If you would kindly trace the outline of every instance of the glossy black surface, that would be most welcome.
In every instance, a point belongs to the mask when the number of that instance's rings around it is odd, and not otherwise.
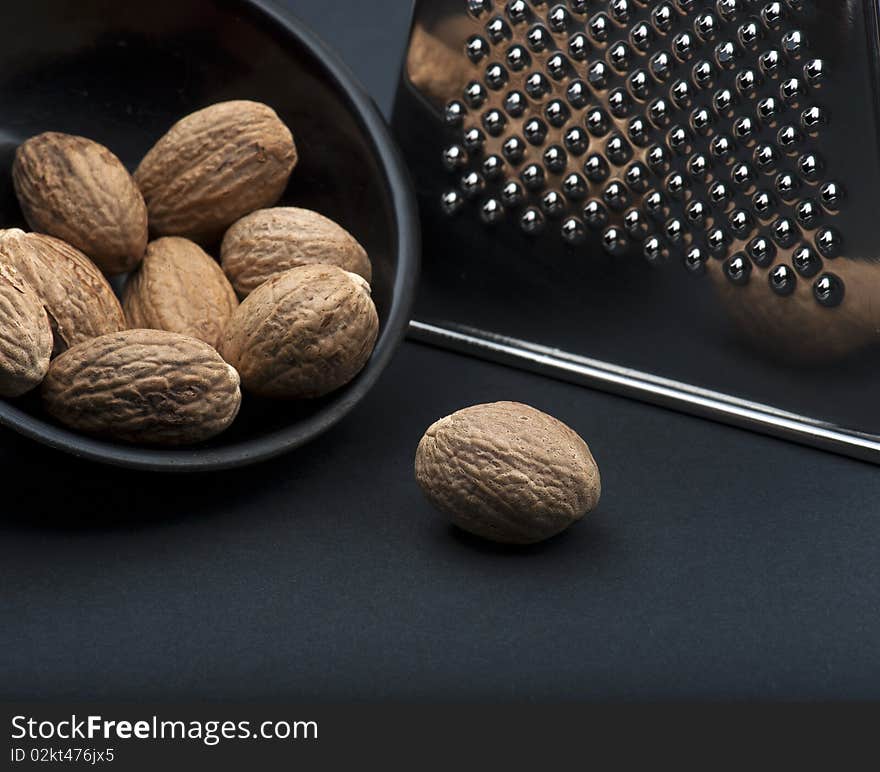
[[[65,430],[44,418],[35,396],[15,402],[0,402],[0,422],[33,438],[84,457],[116,464],[154,469],[191,470],[228,467],[255,462],[307,442],[341,419],[369,390],[397,347],[408,319],[418,266],[418,228],[407,178],[381,116],[346,67],[308,31],[259,2],[213,2],[209,0],[168,0],[140,5],[103,0],[40,0],[0,7],[0,25],[18,32],[8,36],[0,51],[0,227],[23,224],[8,174],[16,145],[28,136],[48,129],[85,135],[107,145],[131,168],[174,121],[193,110],[220,100],[247,98],[269,103],[293,130],[301,158],[281,203],[313,208],[340,222],[366,246],[374,266],[373,294],[381,319],[381,335],[370,363],[352,384],[316,403],[289,404],[245,397],[240,417],[228,432],[205,446],[178,450],[146,449],[90,439]]]

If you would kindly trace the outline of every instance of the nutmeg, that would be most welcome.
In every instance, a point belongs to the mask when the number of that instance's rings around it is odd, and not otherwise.
[[[416,479],[430,502],[466,531],[493,541],[512,544],[529,544],[547,539],[566,529],[596,507],[601,495],[600,473],[588,446],[580,436],[565,424],[534,408],[516,402],[498,402],[466,408],[436,422],[427,430],[418,447],[415,460]]]
[[[133,328],[151,328],[176,332],[202,340],[212,346],[216,346],[220,336],[238,302],[234,292],[219,265],[195,243],[179,237],[164,237],[150,243],[140,267],[129,278],[123,292],[123,308],[129,325]]]
[[[106,274],[111,276],[129,271],[141,261],[147,242],[147,212],[143,197],[120,160],[106,147],[88,138],[56,132],[46,132],[25,141],[16,151],[12,172],[14,187],[25,218],[33,230],[59,238],[86,254]]]
[[[275,207],[254,212],[233,224],[225,234],[221,249],[221,262],[223,269],[240,297],[244,297],[274,275],[298,266],[312,264],[330,264],[360,275],[369,283],[372,278],[371,263],[363,246],[346,230],[330,219],[314,211],[292,207]]]
[[[270,279],[249,295],[234,312],[221,340],[220,351],[224,358],[240,372],[244,388],[258,396],[289,399],[316,398],[329,394],[352,380],[368,361],[377,338],[379,322],[368,284],[362,277],[333,266],[309,265],[292,269]]]

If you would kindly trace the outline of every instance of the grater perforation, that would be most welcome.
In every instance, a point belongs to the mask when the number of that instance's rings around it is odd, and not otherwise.
[[[613,256],[637,251],[653,264],[679,256],[690,273],[702,274],[710,261],[717,262],[733,286],[748,284],[754,267],[768,270],[768,285],[778,296],[790,295],[797,280],[822,273],[815,286],[816,301],[826,306],[843,298],[842,281],[824,264],[842,254],[843,235],[829,223],[842,207],[842,185],[828,177],[818,151],[822,130],[830,118],[819,100],[828,69],[824,61],[811,55],[805,34],[796,25],[807,12],[805,2],[753,0],[652,2],[633,0],[556,3],[522,0],[500,2],[466,2],[473,28],[464,45],[474,76],[444,109],[451,141],[442,154],[444,167],[457,179],[440,201],[447,214],[458,214],[467,200],[475,199],[482,221],[494,227],[512,219],[525,234],[536,236],[555,229],[569,246],[584,246],[589,231],[597,231],[603,248]]]

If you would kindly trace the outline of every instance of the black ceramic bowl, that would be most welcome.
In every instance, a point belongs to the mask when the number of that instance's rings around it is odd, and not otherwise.
[[[0,28],[7,30],[0,52],[0,227],[25,227],[11,184],[10,170],[15,147],[27,137],[49,129],[83,135],[109,146],[132,170],[152,144],[181,116],[214,102],[243,98],[269,103],[294,132],[301,159],[281,203],[317,209],[349,229],[368,250],[374,265],[373,293],[382,326],[373,357],[356,380],[328,398],[308,403],[267,402],[245,395],[241,413],[232,428],[209,444],[169,451],[97,440],[69,431],[45,416],[36,396],[0,403],[0,423],[40,442],[97,461],[145,469],[195,471],[247,465],[300,446],[329,428],[349,412],[374,384],[402,338],[409,316],[418,270],[418,225],[409,180],[381,115],[341,61],[301,25],[258,0],[162,0],[136,4],[107,0],[30,0],[26,3],[2,3]]]

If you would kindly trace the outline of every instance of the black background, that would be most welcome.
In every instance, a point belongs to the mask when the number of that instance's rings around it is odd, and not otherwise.
[[[880,469],[408,342],[372,394],[347,421],[306,449],[251,470],[185,478],[144,475],[77,462],[4,432],[0,438],[3,491],[0,518],[0,698],[335,700],[339,699],[752,698],[783,700],[880,697],[880,505]],[[555,414],[588,438],[602,470],[605,493],[599,509],[588,521],[547,544],[521,551],[493,547],[456,532],[426,506],[412,476],[413,451],[424,429],[438,417],[471,403],[518,399]],[[293,1],[286,3],[341,53],[388,112],[408,27],[409,2]]]

